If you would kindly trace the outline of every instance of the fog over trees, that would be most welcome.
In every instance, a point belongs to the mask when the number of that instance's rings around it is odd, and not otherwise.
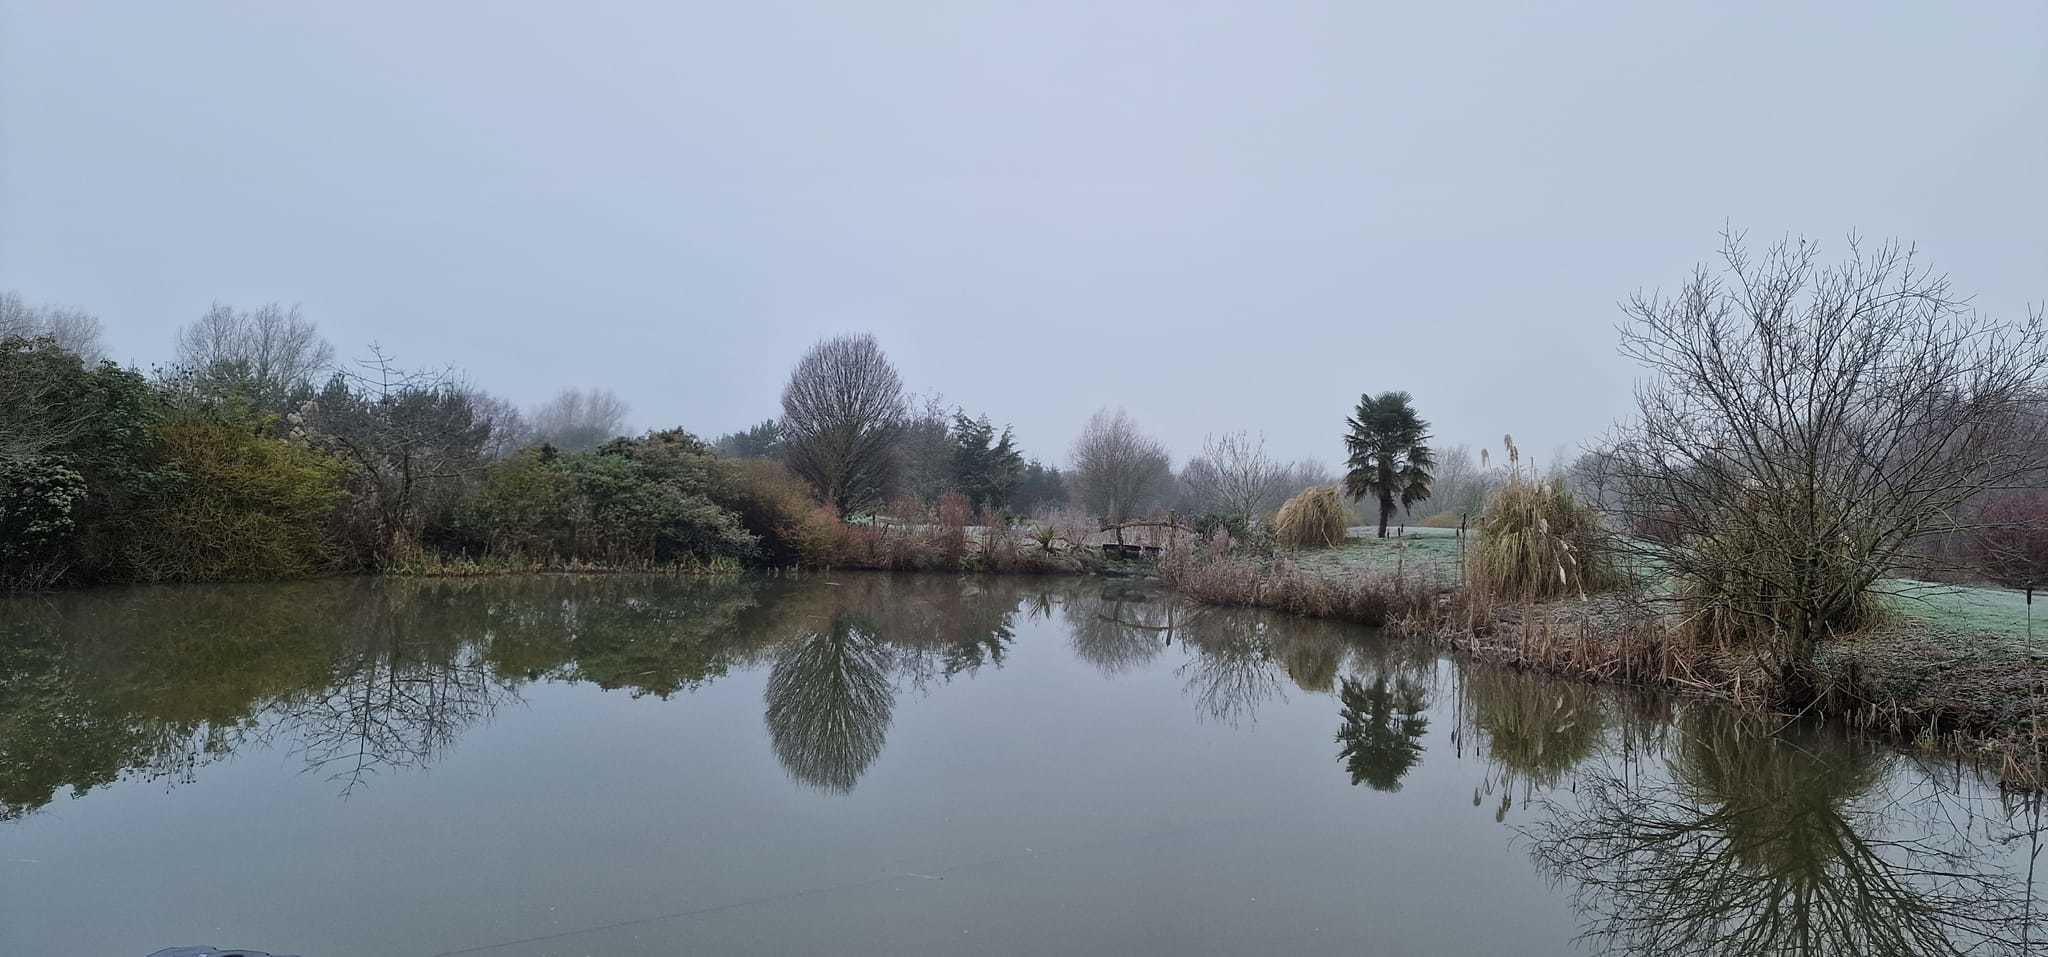
[[[1069,455],[1072,471],[1069,477],[1075,498],[1092,513],[1111,521],[1121,521],[1143,514],[1158,506],[1170,489],[1173,478],[1170,454],[1163,443],[1143,432],[1127,412],[1120,408],[1103,408],[1092,415],[1073,445]]]
[[[335,366],[333,347],[321,336],[316,323],[304,317],[297,304],[287,309],[274,302],[244,311],[216,302],[205,315],[180,329],[175,340],[176,358],[183,372],[211,384],[214,390],[243,393],[259,409],[281,409],[293,392],[303,390]]]
[[[562,451],[574,452],[587,451],[622,433],[631,407],[610,389],[600,387],[585,389],[572,387],[563,389],[551,399],[537,407],[525,420],[535,442],[551,445]]]
[[[739,458],[764,459],[781,459],[784,447],[780,423],[775,418],[769,418],[746,429],[720,436],[714,444],[721,454]]]
[[[0,292],[0,339],[13,337],[23,339],[52,338],[61,348],[89,362],[96,362],[103,357],[101,321],[95,316],[82,310],[52,305],[31,305],[17,291]]]
[[[1816,630],[1847,625],[1878,579],[1915,563],[1955,565],[1961,577],[2026,585],[2040,577],[2040,475],[2048,466],[2048,419],[2040,317],[2005,325],[1968,314],[1898,246],[1841,267],[1820,267],[1803,244],[1775,248],[1754,268],[1741,248],[1727,253],[1732,279],[1701,272],[1676,297],[1632,299],[1625,349],[1657,371],[1628,430],[1584,452],[1555,451],[1547,469],[1460,443],[1437,449],[1418,405],[1404,392],[1363,393],[1345,423],[1346,472],[1273,454],[1262,431],[1213,432],[1176,473],[1171,449],[1125,409],[1104,406],[1079,427],[1060,462],[1027,454],[1065,437],[1022,435],[998,416],[910,390],[874,335],[822,338],[795,360],[777,414],[709,442],[679,427],[626,436],[628,404],[608,386],[566,388],[529,411],[447,367],[406,367],[373,345],[367,359],[334,367],[334,350],[297,308],[215,306],[176,336],[181,364],[155,374],[88,365],[57,337],[9,337],[0,398],[36,413],[0,421],[9,521],[21,527],[10,582],[215,579],[274,569],[387,568],[448,555],[505,554],[542,562],[865,562],[870,567],[959,567],[970,541],[963,527],[1019,524],[1040,557],[1093,538],[1105,523],[1164,517],[1272,547],[1275,514],[1305,490],[1342,485],[1385,535],[1398,514],[1435,526],[1474,525],[1510,486],[1560,506],[1585,500],[1691,584],[1702,622],[1791,619],[1714,596],[1717,588],[1797,602]],[[15,331],[59,333],[98,349],[93,321],[0,297],[0,317]],[[939,529],[939,538],[893,551],[880,547],[889,528]],[[1833,561],[1853,569],[1834,592],[1796,596]],[[1357,519],[1333,503],[1316,523],[1326,530]],[[232,530],[204,529],[207,515],[247,514]],[[1729,544],[1743,533],[1767,537],[1777,552]],[[1813,560],[1819,539],[1851,544]],[[302,521],[325,502],[337,503],[330,519]],[[1751,561],[1756,554],[1784,558],[1777,572]]]

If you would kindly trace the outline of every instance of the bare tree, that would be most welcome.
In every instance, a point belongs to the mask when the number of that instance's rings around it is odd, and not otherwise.
[[[811,486],[817,495],[846,514],[878,504],[887,497],[896,464],[896,447],[907,413],[901,381],[872,334],[839,336],[818,342],[804,355],[792,373],[782,396],[786,464]]]
[[[48,305],[30,306],[16,291],[0,292],[0,338],[50,338],[59,346],[91,364],[104,358],[101,344],[102,324],[96,316],[78,309]]]
[[[483,450],[485,457],[492,460],[504,459],[534,443],[534,433],[518,406],[509,400],[478,388],[472,388],[467,395],[473,420],[489,428],[489,435]]]
[[[622,434],[631,407],[608,388],[594,387],[588,390],[573,387],[563,389],[553,398],[535,409],[529,419],[533,442],[548,444],[563,452],[589,451]]]
[[[1979,317],[1950,293],[1949,284],[1896,242],[1867,248],[1852,238],[1847,260],[1824,266],[1812,241],[1780,241],[1753,259],[1739,233],[1725,233],[1720,270],[1700,267],[1674,298],[1638,293],[1625,306],[1622,350],[1652,374],[1637,390],[1637,415],[1599,459],[1619,488],[1619,517],[1676,579],[1692,625],[1713,637],[1758,642],[1775,658],[1792,694],[1818,640],[1868,621],[1879,581],[1912,569],[1910,545],[1932,532],[1955,527],[1958,506],[1985,491],[2041,481],[2042,422],[2026,413],[2048,366],[2041,315],[2016,324]]]
[[[1337,485],[1339,477],[1329,465],[1320,461],[1304,458],[1281,467],[1276,475],[1274,497],[1268,511],[1274,511],[1301,492],[1313,487]]]
[[[934,393],[909,399],[911,410],[906,417],[895,445],[896,464],[892,470],[900,493],[909,495],[927,507],[937,502],[944,493],[954,489],[953,462],[952,411],[946,408],[942,395]]]
[[[289,401],[294,393],[308,387],[317,375],[334,367],[334,350],[318,331],[317,324],[303,317],[297,304],[287,310],[274,301],[252,310],[239,310],[216,302],[204,316],[179,330],[174,343],[178,360],[187,373],[243,393],[258,408],[277,408]]]
[[[475,419],[470,402],[472,391],[446,371],[417,372],[400,369],[390,357],[373,345],[370,358],[357,362],[357,368],[336,372],[323,390],[291,415],[295,435],[336,455],[349,465],[352,508],[347,531],[355,547],[373,561],[391,563],[414,558],[429,519],[452,510],[466,483],[482,469],[490,426]]]
[[[1432,498],[1437,508],[1461,515],[1476,514],[1482,506],[1487,489],[1483,474],[1476,462],[1469,445],[1460,444],[1441,451],[1438,455],[1433,476]]]
[[[1171,458],[1163,444],[1143,433],[1124,410],[1105,408],[1094,413],[1070,452],[1073,466],[1071,482],[1083,505],[1095,514],[1111,522],[1129,519],[1155,506],[1172,485]]]
[[[1284,501],[1293,477],[1291,467],[1276,462],[1266,454],[1264,436],[1240,431],[1206,438],[1201,454],[1187,463],[1180,473],[1180,484],[1188,506],[1198,513],[1218,515],[1249,523],[1279,507]]]

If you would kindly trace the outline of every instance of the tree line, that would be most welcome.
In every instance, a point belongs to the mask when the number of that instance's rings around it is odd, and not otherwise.
[[[0,294],[0,585],[17,588],[113,582],[258,579],[389,568],[436,555],[483,553],[493,541],[541,541],[532,508],[552,508],[577,531],[559,538],[562,547],[650,562],[681,555],[750,557],[759,551],[735,526],[727,506],[706,506],[709,479],[679,463],[666,433],[619,441],[629,410],[609,389],[568,389],[530,411],[474,386],[452,370],[408,368],[374,347],[365,359],[343,363],[301,310],[271,304],[245,310],[219,304],[176,333],[176,362],[147,373],[104,360],[99,320],[77,310],[29,305],[17,294]],[[571,481],[575,495],[524,503],[528,511],[503,511],[508,487],[525,474],[523,456],[545,456],[554,479]]]
[[[963,535],[936,555],[885,555],[862,527],[887,523],[1006,527],[1026,517],[1065,528],[1075,544],[1098,525],[1167,514],[1244,534],[1303,488],[1334,485],[1338,478],[1316,461],[1283,462],[1267,454],[1263,437],[1242,431],[1213,436],[1177,471],[1168,449],[1121,409],[1099,409],[1069,447],[1067,468],[1026,455],[1012,427],[908,389],[872,335],[823,339],[800,357],[785,383],[779,415],[707,442],[681,427],[628,434],[629,405],[607,389],[568,389],[526,410],[446,368],[408,366],[373,346],[365,357],[345,362],[301,309],[273,303],[243,310],[219,303],[175,333],[175,362],[146,373],[104,360],[99,320],[78,309],[30,305],[12,292],[0,297],[0,401],[0,582],[15,588],[111,582],[257,579],[488,560],[626,567],[682,563],[958,565]],[[1426,430],[1401,393],[1379,397],[1414,434],[1360,447],[1345,485],[1359,495],[1378,495],[1398,475],[1400,506],[1414,504],[1428,484]]]

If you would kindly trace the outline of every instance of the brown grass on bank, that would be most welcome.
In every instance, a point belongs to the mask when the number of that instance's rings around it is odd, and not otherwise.
[[[1281,546],[1295,549],[1330,547],[1344,542],[1349,522],[1349,516],[1335,486],[1316,486],[1305,490],[1287,501],[1276,514],[1273,525],[1276,542]]]
[[[1288,562],[1267,566],[1254,559],[1215,556],[1202,548],[1176,548],[1160,561],[1161,578],[1168,586],[1197,601],[1213,605],[1267,608],[1308,617],[1352,621],[1375,626],[1387,625],[1402,617],[1420,613],[1435,603],[1442,590],[1439,584],[1421,575],[1369,570],[1339,578],[1308,573]]]
[[[1503,606],[1481,591],[1467,589],[1442,606],[1426,627],[1451,647],[1484,660],[1566,676],[1624,684],[1684,687],[1702,691],[1728,691],[1739,697],[1739,687],[1722,688],[1720,670],[1706,666],[1701,650],[1656,612],[1625,600]]]

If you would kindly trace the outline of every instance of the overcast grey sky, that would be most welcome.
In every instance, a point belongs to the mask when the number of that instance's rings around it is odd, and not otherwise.
[[[1015,424],[1027,452],[1058,460],[1092,408],[1120,402],[1185,458],[1210,430],[1263,429],[1276,453],[1337,461],[1342,418],[1362,390],[1409,389],[1443,440],[1495,441],[1506,431],[1540,454],[1590,436],[1626,410],[1632,371],[1613,355],[1616,300],[1638,286],[1674,286],[1729,220],[1758,236],[1867,234],[1915,239],[1984,309],[2015,316],[2048,291],[2048,3],[1618,4],[1134,3],[114,3],[0,0],[0,287],[99,313],[113,354],[145,365],[169,358],[172,332],[211,303],[299,302],[346,356],[377,340],[410,364],[457,363],[481,385],[530,405],[564,384],[611,386],[634,405],[634,423],[716,434],[774,414],[786,370],[813,339],[850,329],[875,332],[911,386]]]

